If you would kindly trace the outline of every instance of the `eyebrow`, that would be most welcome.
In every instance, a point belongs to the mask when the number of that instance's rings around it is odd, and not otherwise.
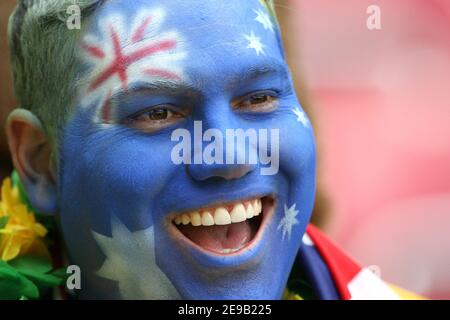
[[[124,95],[142,91],[159,91],[175,93],[184,92],[198,92],[200,91],[196,86],[185,81],[165,79],[162,79],[152,82],[143,81],[130,84],[128,90],[119,89],[110,97],[113,99],[120,98]],[[258,78],[275,74],[279,74],[283,78],[289,79],[289,71],[287,65],[275,59],[268,59],[259,63],[246,68],[242,71],[238,72],[227,79],[228,85],[232,85],[237,82],[239,83],[253,80]]]
[[[240,81],[246,81],[253,80],[257,78],[266,76],[274,74],[279,74],[284,78],[288,78],[289,72],[286,63],[281,63],[276,60],[269,60],[267,61],[247,68],[244,72],[237,75]]]
[[[200,94],[200,90],[196,86],[185,81],[165,79],[161,79],[153,82],[142,81],[131,83],[126,90],[122,89],[119,89],[110,96],[112,100],[117,100],[131,93],[137,93],[143,91],[174,93],[172,94],[183,93],[196,93]],[[237,83],[246,82],[270,75],[277,74],[286,79],[289,79],[289,71],[287,65],[275,59],[268,59],[257,64],[251,66],[233,75],[229,76],[227,85],[231,86]]]
[[[185,82],[176,81],[168,80],[158,80],[153,82],[141,81],[130,84],[127,89],[120,89],[115,92],[111,97],[111,99],[119,99],[128,94],[133,93],[144,91],[155,91],[172,92],[176,93],[190,91],[196,91],[197,89],[193,86]]]
[[[181,80],[160,79],[152,82],[140,81],[129,84],[128,89],[119,89],[111,94],[108,103],[101,107],[103,115],[103,109],[112,107],[111,102],[119,102],[124,100],[127,96],[138,93],[166,93],[172,95],[182,95],[194,97],[201,96],[201,89],[185,81]],[[268,59],[257,64],[252,65],[244,70],[236,73],[228,77],[226,86],[231,87],[236,87],[243,83],[247,83],[257,79],[273,75],[278,75],[283,79],[289,79],[289,71],[287,65],[275,59]],[[112,104],[117,105],[117,103]]]

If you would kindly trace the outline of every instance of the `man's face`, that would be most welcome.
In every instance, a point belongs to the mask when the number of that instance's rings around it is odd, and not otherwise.
[[[93,16],[80,45],[80,75],[76,110],[65,128],[61,148],[60,187],[59,199],[63,233],[71,262],[80,266],[83,274],[81,297],[112,298],[279,299],[281,295],[312,210],[315,186],[315,148],[311,127],[297,100],[277,36],[278,30],[274,19],[263,1],[140,0],[136,1],[106,1]],[[249,133],[243,144],[231,143],[227,133],[231,129]],[[252,163],[250,154],[256,155],[258,161]]]

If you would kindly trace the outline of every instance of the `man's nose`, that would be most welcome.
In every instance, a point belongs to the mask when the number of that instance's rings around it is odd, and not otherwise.
[[[192,154],[196,160],[194,163],[188,164],[188,171],[192,178],[199,181],[203,181],[214,178],[221,178],[227,180],[238,179],[252,172],[257,167],[256,151],[255,146],[247,139],[242,140],[240,144],[235,135],[231,140],[226,130],[234,130],[229,123],[225,124],[222,117],[222,122],[212,121],[202,121],[202,134],[208,135],[208,129],[214,130],[222,136],[222,144],[214,139],[206,139],[206,141],[197,142],[197,149],[193,144]],[[214,154],[213,158],[211,155],[211,146],[215,146]],[[253,159],[251,154],[253,151]]]
[[[226,180],[238,179],[244,176],[254,170],[255,165],[249,164],[192,164],[188,165],[188,169],[189,173],[195,180],[202,181],[213,178],[222,178]]]

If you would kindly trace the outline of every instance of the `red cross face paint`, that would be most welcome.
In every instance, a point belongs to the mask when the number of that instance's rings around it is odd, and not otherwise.
[[[87,105],[98,99],[102,101],[96,113],[95,122],[110,123],[113,117],[110,98],[118,89],[128,90],[130,83],[135,82],[163,79],[167,80],[178,81],[182,79],[183,73],[180,63],[185,56],[180,35],[174,30],[166,31],[162,30],[161,25],[164,20],[165,14],[162,8],[158,8],[151,10],[145,10],[137,15],[131,25],[127,25],[125,15],[117,14],[107,16],[98,22],[99,26],[98,34],[87,34],[84,38],[81,46],[83,59],[92,67],[88,83],[83,90],[83,105]]]

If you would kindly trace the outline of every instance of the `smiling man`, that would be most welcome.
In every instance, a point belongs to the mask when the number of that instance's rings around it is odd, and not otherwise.
[[[62,18],[72,1],[30,0],[20,2],[10,21],[10,39],[15,88],[21,106],[8,117],[7,129],[12,157],[31,204],[36,211],[57,216],[70,263],[82,269],[82,289],[76,292],[78,298],[147,299],[280,299],[285,291],[298,298],[336,299],[363,298],[399,298],[395,291],[367,270],[360,267],[328,241],[318,230],[308,224],[312,210],[315,191],[315,146],[312,128],[296,96],[285,59],[272,3],[264,0],[202,1],[192,0],[76,1],[81,8],[82,30],[69,30]],[[183,135],[192,139],[187,148],[177,148]],[[277,167],[266,174],[261,169],[276,160]],[[174,154],[186,161],[174,161]]]

